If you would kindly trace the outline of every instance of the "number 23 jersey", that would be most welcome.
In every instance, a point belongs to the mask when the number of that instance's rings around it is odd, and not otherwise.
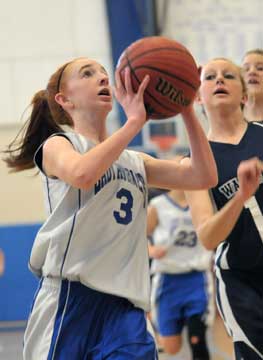
[[[204,248],[198,239],[192,223],[189,207],[183,208],[178,204],[167,194],[163,194],[154,198],[150,201],[150,205],[156,209],[158,218],[158,223],[152,235],[152,239],[153,245],[158,245],[163,246],[167,249],[167,253],[161,259],[152,259],[151,270],[152,273],[166,273],[173,274],[186,273],[192,271],[203,271],[210,268],[212,253]]]
[[[216,264],[222,269],[248,270],[255,272],[263,271],[263,191],[262,178],[259,187],[255,194],[246,203],[232,231],[225,241],[218,246],[216,256]],[[249,123],[246,131],[239,143],[235,145],[210,141],[211,147],[217,164],[219,181],[216,187],[211,190],[213,199],[218,210],[220,210],[235,194],[239,187],[237,176],[237,168],[241,161],[256,157],[263,160],[263,124],[256,123]]]

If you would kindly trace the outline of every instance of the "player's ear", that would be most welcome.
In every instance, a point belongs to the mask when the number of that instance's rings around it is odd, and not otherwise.
[[[71,108],[73,107],[73,103],[72,102],[68,97],[63,94],[63,93],[60,92],[55,95],[55,100],[58,104],[64,108]]]
[[[195,101],[198,105],[202,105],[203,104],[200,93],[200,90],[198,90],[195,97]]]
[[[195,98],[195,102],[200,105],[202,104],[200,93],[200,86],[196,94]],[[202,66],[200,66],[202,65],[198,66],[198,71],[200,79],[201,82],[201,78]]]
[[[244,106],[248,99],[248,96],[246,92],[244,92],[241,100],[241,105],[243,105]]]

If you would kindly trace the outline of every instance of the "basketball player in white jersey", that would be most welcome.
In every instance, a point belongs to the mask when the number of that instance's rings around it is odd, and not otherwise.
[[[209,354],[206,342],[206,326],[212,322],[213,316],[213,300],[212,293],[213,283],[211,271],[212,252],[205,249],[198,239],[191,220],[190,212],[183,190],[173,190],[154,198],[149,202],[147,221],[147,233],[150,238],[149,253],[153,259],[151,264],[152,282],[152,291],[151,295],[152,305],[152,310],[151,314],[153,323],[165,352],[175,354],[180,351],[182,344],[182,330],[186,325],[193,360],[199,359],[208,360]]]
[[[145,76],[136,94],[132,89],[129,70],[125,74],[125,81],[123,85],[117,70],[115,94],[127,116],[127,122],[109,138],[106,131],[106,118],[112,107],[112,93],[107,72],[98,62],[88,58],[78,58],[63,65],[51,77],[46,89],[37,93],[32,100],[32,113],[19,145],[13,143],[9,149],[8,165],[18,171],[37,166],[43,180],[48,218],[36,236],[29,262],[30,268],[40,279],[39,288],[35,296],[24,339],[24,360],[68,359],[72,360],[123,359],[153,360],[157,356],[153,339],[146,329],[145,312],[149,310],[149,279],[147,243],[145,237],[146,226],[147,184],[159,187],[207,188],[216,183],[217,179],[215,164],[208,143],[191,107],[186,109],[184,116],[192,150],[192,160],[189,166],[182,166],[172,161],[160,161],[149,156],[124,149],[142,128],[146,120],[146,112],[142,96],[150,78]],[[66,131],[61,128],[64,123],[72,128]]]

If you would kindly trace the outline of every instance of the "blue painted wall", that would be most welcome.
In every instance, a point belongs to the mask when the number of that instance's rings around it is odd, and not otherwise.
[[[4,253],[5,259],[5,269],[3,274],[0,278],[0,321],[21,321],[27,319],[34,294],[38,284],[38,279],[28,270],[28,262],[33,242],[36,234],[41,225],[42,224],[24,224],[26,225],[4,226],[0,226],[0,247]]]

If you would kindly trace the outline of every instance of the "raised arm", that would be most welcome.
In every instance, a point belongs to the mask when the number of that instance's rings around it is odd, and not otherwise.
[[[148,182],[150,186],[171,189],[175,188],[187,190],[195,190],[206,189],[215,186],[217,183],[217,171],[215,161],[211,149],[204,132],[193,110],[192,106],[190,106],[182,113],[188,134],[191,153],[191,158],[186,161],[181,162],[170,160],[160,160],[144,156]]]
[[[255,158],[242,162],[239,166],[238,171],[239,189],[231,200],[222,208],[216,212],[214,211],[212,202],[210,197],[208,191],[186,191],[186,197],[190,207],[192,218],[198,237],[205,247],[210,250],[214,249],[223,241],[227,238],[233,229],[240,215],[245,203],[255,192],[258,187],[261,173],[263,169],[262,162]]]

